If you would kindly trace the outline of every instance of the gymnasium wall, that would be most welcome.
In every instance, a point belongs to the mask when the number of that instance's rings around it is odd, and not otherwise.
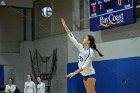
[[[67,41],[65,35],[60,35],[60,34],[64,33],[63,29],[60,23],[60,19],[61,17],[65,17],[65,19],[69,20],[68,24],[70,24],[72,29],[72,16],[71,12],[72,8],[72,3],[68,1],[64,4],[59,3],[60,1],[56,1],[57,3],[53,2],[52,8],[53,7],[54,12],[51,18],[45,19],[47,18],[42,18],[41,13],[41,11],[37,9],[35,11],[36,19],[35,25],[36,35],[36,39],[43,38],[45,38],[32,42],[32,30],[31,26],[32,26],[31,10],[29,9],[26,10],[26,15],[27,13],[26,20],[26,38],[27,42],[23,42],[24,37],[23,30],[23,10],[14,8],[2,8],[1,6],[0,11],[3,13],[0,13],[0,42],[1,40],[0,47],[0,57],[0,64],[4,66],[5,70],[4,75],[5,73],[5,85],[7,80],[9,76],[9,70],[15,71],[16,75],[15,76],[16,84],[23,92],[24,83],[26,80],[26,75],[32,73],[30,58],[29,51],[30,50],[34,51],[35,48],[39,50],[42,55],[49,55],[53,52],[51,51],[55,48],[58,48],[58,58],[59,56],[58,62],[58,70],[57,75],[53,78],[52,89],[52,93],[66,93],[67,89],[66,78],[65,79],[66,74],[66,70],[67,58],[68,58],[67,53]],[[26,2],[18,1],[13,2],[9,1],[5,1],[6,4],[12,6],[18,5],[20,7],[28,7],[29,4],[31,4],[29,0],[27,1],[30,3],[26,4],[24,3]],[[43,7],[39,6],[37,8],[41,9]],[[52,20],[50,21],[48,23],[48,20]],[[51,36],[52,36],[55,35],[54,37],[50,37]],[[46,37],[49,37],[49,38],[46,39]],[[60,43],[62,44],[60,46],[59,42]],[[60,65],[59,63],[63,62]],[[62,2],[64,2],[64,0],[61,1]],[[65,10],[65,14],[63,14],[64,12]],[[58,36],[59,33],[60,36]],[[49,25],[49,30],[48,28]]]
[[[24,62],[24,76],[28,75],[26,74],[32,73],[30,58],[29,51],[30,49],[32,52],[33,55],[35,49],[37,49],[42,56],[50,56],[52,53],[54,51],[52,50],[57,48],[57,71],[55,76],[53,77],[52,82],[51,89],[51,93],[66,93],[67,89],[67,85],[66,74],[67,73],[66,68],[68,58],[68,54],[67,37],[64,35],[60,35],[58,36],[54,36],[42,39],[36,40],[32,42],[22,42],[20,46],[21,48],[20,47],[21,54],[23,58],[26,62],[25,64]],[[50,61],[49,66],[51,63]],[[26,79],[23,80],[26,81]]]
[[[20,42],[23,41],[23,11],[22,9],[6,7],[0,7],[0,41],[0,65],[4,65],[4,84],[7,84],[7,79],[10,78],[14,78],[15,82],[19,89],[23,90],[24,82],[24,78],[26,78],[23,73],[24,73],[24,62],[26,65],[26,62],[22,57],[20,54]],[[31,40],[31,10],[29,9],[25,12],[27,12],[27,22],[26,20],[27,25],[26,32],[27,30],[26,36],[27,40]]]
[[[116,73],[119,74],[125,75],[117,80],[123,84],[122,82],[123,78],[124,80],[128,78],[124,73],[128,73],[126,72],[129,71],[129,68],[132,72],[128,75],[129,77],[131,73],[134,74],[139,72],[137,72],[136,73],[134,67],[136,67],[138,71],[140,69],[138,68],[139,64],[138,65],[139,60],[140,52],[138,51],[140,46],[140,40],[139,36],[135,35],[136,34],[132,35],[135,36],[133,38],[126,34],[124,34],[121,36],[118,35],[118,38],[113,39],[109,41],[103,36],[102,32],[99,31],[99,32],[92,33],[87,30],[89,29],[82,31],[73,31],[73,33],[79,42],[82,42],[82,40],[87,34],[91,34],[95,36],[97,44],[97,46],[101,52],[105,55],[103,58],[100,58],[95,52],[95,59],[96,63],[94,63],[97,69],[98,75],[101,80],[103,80],[105,79],[102,79],[102,74],[104,75],[106,75],[102,73],[102,71],[107,72],[108,76],[116,76],[112,74],[112,71],[119,71],[121,70],[122,70],[122,73]],[[39,51],[43,56],[45,55],[49,55],[54,48],[57,47],[59,52],[58,53],[59,62],[61,62],[62,63],[58,63],[58,69],[56,77],[54,77],[52,87],[52,93],[55,93],[57,90],[57,93],[61,92],[62,93],[66,93],[67,89],[66,84],[67,84],[65,76],[67,67],[66,69],[67,61],[70,65],[73,64],[70,68],[74,68],[77,69],[77,66],[75,65],[78,60],[78,53],[77,51],[69,39],[64,35],[58,35],[50,37],[49,37],[42,39],[36,40],[32,42],[31,41],[27,42],[22,42],[20,46],[21,48],[20,47],[21,54],[26,62],[23,66],[27,68],[25,69],[24,70],[24,76],[32,71],[30,67],[29,49],[30,50],[34,51],[35,48],[39,50]],[[125,28],[129,28],[127,29],[123,29],[124,33],[126,33],[125,31],[129,30],[129,32],[132,25],[135,26],[130,30],[134,30],[134,33],[139,33],[139,27],[138,25],[140,22],[138,19],[136,24],[135,24],[129,25]],[[79,86],[84,87],[79,84],[82,84],[80,80],[81,80],[80,76],[78,77],[74,77],[77,78],[75,83],[72,83],[73,86],[75,84],[76,90],[78,89],[77,86]],[[127,87],[122,88],[122,89],[120,93],[122,93],[130,90],[125,90],[129,88]],[[117,31],[122,30],[123,27],[119,27]],[[116,33],[112,33],[112,35],[105,36],[108,37],[106,38],[110,37]],[[102,85],[102,82],[96,84],[99,86]],[[123,39],[122,38],[123,36],[128,37]],[[111,81],[109,86],[111,85],[113,81]],[[106,41],[102,40],[103,38],[107,40]],[[109,78],[107,77],[106,76],[105,80],[107,79]],[[118,68],[113,70],[112,70],[113,68]],[[105,71],[109,69],[112,69],[108,71]],[[111,91],[116,91],[112,89]],[[119,68],[120,67],[122,68],[119,70]],[[70,71],[73,70],[75,69],[71,69]],[[126,62],[126,66],[125,68],[125,64]],[[103,64],[103,66],[101,65],[99,64]],[[132,67],[130,66],[132,63]],[[118,89],[121,87],[117,87]],[[70,89],[68,88],[68,90],[72,90]],[[61,75],[57,75],[60,74],[61,72]],[[100,69],[100,68],[102,68],[104,69]],[[106,83],[108,83],[107,80]],[[120,84],[116,83],[117,84],[119,85]],[[118,86],[116,85],[115,85],[113,86]],[[109,91],[105,90],[106,91],[108,92]],[[67,70],[68,71],[69,73],[69,70]],[[137,78],[140,76],[136,77]],[[25,78],[24,81],[26,80]],[[64,42],[64,46],[63,44]],[[133,63],[134,61],[134,65]],[[107,69],[106,67],[107,65]]]
[[[140,79],[140,74],[137,73],[140,73],[140,57],[131,57],[129,58],[124,58],[109,60],[95,61],[94,60],[93,65],[96,70],[96,85],[95,90],[96,88],[96,93],[139,93],[140,91],[139,86],[140,88],[140,82],[139,77]],[[74,78],[66,80],[68,81],[68,93],[86,93],[85,90],[82,79],[82,76],[79,74],[74,77]],[[67,65],[67,69],[68,73],[72,72],[77,69],[78,69],[77,62],[73,62],[75,63],[70,63]]]
[[[0,65],[4,65],[4,84],[8,84],[7,83],[8,78],[13,78],[15,83],[19,89],[23,90],[23,86],[24,84],[23,79],[24,81],[24,74],[23,76],[24,70],[24,66],[23,68],[24,62],[24,60],[20,54],[14,53],[0,53]]]
[[[139,26],[140,22],[140,18],[139,20],[138,18],[137,23],[129,25],[116,28],[112,29],[108,29],[109,31],[106,30],[98,32],[89,32],[88,29],[84,31],[74,31],[73,33],[77,40],[81,43],[85,35],[86,36],[87,34],[91,34],[95,37],[97,45],[97,46],[102,53],[106,55],[102,58],[98,57],[98,55],[96,55],[95,59],[98,60],[105,60],[112,59],[123,58],[139,56],[140,54],[140,52],[136,50],[138,50],[140,45],[139,41],[140,35],[140,28]],[[77,59],[78,54],[77,51],[74,46],[71,42],[69,38],[68,41],[68,62],[74,62],[78,61],[78,57]],[[102,34],[106,31],[108,32],[106,34]],[[114,29],[117,29],[115,33]],[[124,38],[124,39],[121,38],[125,37]],[[106,54],[107,52],[107,56]],[[112,31],[114,32],[111,32]],[[110,34],[107,34],[108,33]],[[116,55],[113,55],[114,54]]]
[[[19,52],[19,42],[23,40],[23,18],[21,14],[23,11],[20,9],[10,8],[0,7],[0,13],[1,11],[0,16],[0,52],[3,53],[12,53]]]
[[[4,65],[4,84],[7,84],[7,79],[10,78],[14,78],[15,81],[16,79],[15,84],[20,88],[18,89],[23,89],[23,74],[22,74],[24,70],[23,65],[23,60],[20,54],[19,53],[19,44],[23,39],[23,19],[21,13],[24,12],[20,9],[10,8],[3,7],[0,7],[0,39],[0,64],[3,65]]]
[[[93,62],[93,65],[96,70],[97,77],[96,90],[97,93],[139,93],[140,91],[139,86],[140,88],[140,75],[138,74],[140,70],[140,53],[139,49],[140,45],[140,27],[139,29],[140,20],[138,19],[136,24],[129,25],[107,30],[102,31],[101,33],[97,35],[97,32],[93,33],[87,32],[82,32],[78,31],[74,32],[73,33],[79,42],[82,42],[83,37],[87,34],[91,34],[95,36],[97,47],[104,55],[102,58],[98,56],[97,52],[95,52],[95,58]],[[78,68],[77,64],[78,60],[78,52],[69,39],[68,40],[68,58],[67,71],[68,73],[72,72]],[[68,82],[68,93],[85,93],[85,91],[80,74],[79,74],[71,80],[67,80]],[[116,29],[115,31],[113,30]]]
[[[52,36],[59,35],[65,33],[63,30],[62,26],[60,22],[60,18],[63,17],[68,21],[68,26],[69,24],[70,29],[72,29],[72,1],[70,0],[67,1],[63,0],[59,0],[57,1],[46,1],[38,3],[35,4],[35,39],[38,39]],[[49,18],[44,18],[41,14],[41,10],[43,7],[47,7],[45,6],[51,7],[53,11],[53,15]],[[65,4],[61,3],[59,2],[65,2]]]
[[[19,88],[23,90],[23,85],[26,80],[26,74],[32,73],[30,59],[29,50],[35,51],[33,49],[38,49],[42,56],[51,55],[53,48],[58,48],[58,68],[56,76],[53,78],[52,89],[52,93],[67,93],[67,82],[66,77],[67,63],[74,64],[73,68],[77,69],[77,67],[74,63],[78,61],[78,52],[72,44],[70,40],[64,35],[59,35],[64,33],[62,26],[60,23],[60,18],[63,17],[66,19],[68,25],[72,30],[72,2],[69,0],[66,3],[65,0],[59,0],[55,2],[42,4],[44,6],[47,4],[51,6],[54,10],[52,17],[47,19],[42,17],[39,9],[43,8],[41,6],[37,6],[35,24],[35,35],[36,33],[35,39],[39,39],[32,42],[31,37],[31,10],[28,10],[27,13],[29,16],[26,22],[27,29],[26,38],[30,41],[19,43],[19,42],[23,41],[23,20],[22,15],[18,11],[23,11],[19,10],[13,9],[0,8],[1,13],[0,14],[1,18],[0,19],[0,52],[3,52],[0,55],[0,64],[5,65],[5,80],[7,79],[9,69],[14,68],[16,73],[16,83],[19,87]],[[139,60],[140,52],[138,51],[140,46],[140,19],[138,19],[136,24],[129,25],[97,32],[93,33],[89,33],[89,29],[82,31],[75,31],[73,32],[77,39],[77,40],[81,42],[85,35],[90,34],[94,35],[96,39],[98,49],[105,55],[102,59],[95,53],[95,65],[99,74],[99,78],[102,80],[107,80],[108,77],[102,79],[103,74],[102,71],[107,72],[108,76],[112,75],[110,71],[105,71],[111,68],[111,71],[120,71],[125,70],[120,74],[127,73],[131,68],[135,73],[132,72],[133,75],[139,71]],[[30,6],[31,3],[30,0],[28,4],[22,3],[17,0],[17,1],[10,5],[17,5],[21,6],[25,5]],[[75,85],[81,84],[80,77],[75,77],[78,82],[75,82]],[[118,93],[128,93],[124,92],[127,87],[123,86],[123,92]],[[97,86],[103,85],[101,81],[100,83],[97,83]],[[124,76],[121,80],[122,83],[122,79],[128,79]],[[122,62],[131,62],[130,63],[126,64]],[[65,4],[61,4],[60,2],[65,2]],[[99,64],[105,64],[105,67]],[[117,68],[117,70],[112,70],[113,68]],[[7,5],[11,0],[7,1]],[[75,17],[76,20],[80,18]],[[106,87],[102,86],[105,90]],[[119,61],[122,64],[118,64]],[[131,65],[132,63],[132,67],[128,67]],[[106,70],[106,64],[108,68]],[[111,85],[113,81],[109,83]],[[111,91],[106,93],[112,93]],[[136,72],[135,69],[133,68],[137,68]],[[20,51],[20,54],[17,53]],[[130,76],[131,72],[130,74],[127,76]],[[79,88],[75,89],[76,90]],[[113,91],[116,89],[112,90]],[[69,92],[72,93],[74,92]],[[115,93],[117,92],[112,92]]]
[[[137,18],[136,22],[137,23],[128,25],[117,27],[112,29],[108,29],[103,31],[101,31],[101,36],[103,37],[101,37],[103,42],[113,41],[118,40],[127,39],[131,38],[129,39],[133,38],[132,39],[136,37],[140,37],[140,25],[139,27],[140,22],[140,18]]]
[[[100,43],[97,44],[97,48],[105,55],[103,58],[98,57],[98,55],[95,51],[95,60],[102,60],[115,59],[122,58],[133,57],[140,56],[140,51],[138,51],[140,46],[140,37],[135,37],[137,38],[132,38],[128,39],[120,40],[110,42]],[[69,44],[68,48],[69,46],[68,52],[69,50],[68,54],[69,56],[68,60],[69,59],[68,61],[70,62],[74,62],[78,61],[78,55],[77,51],[78,52],[76,48],[73,45],[70,40],[67,41],[69,41],[68,45]]]
[[[20,49],[19,45],[22,40],[23,42],[23,10],[18,8],[2,7],[0,7],[0,40],[0,65],[4,65],[4,84],[7,84],[7,79],[10,78],[14,78],[15,82],[19,89],[23,90],[24,82],[24,62],[26,63],[20,54]],[[25,22],[27,22],[27,29],[28,33],[25,34],[29,34],[27,36],[28,40],[31,40],[31,17],[30,19],[29,16],[31,15],[31,11],[29,10],[27,10],[27,15],[29,20]],[[17,4],[16,1],[15,3]]]
[[[30,9],[26,9],[26,41],[32,41],[32,10]]]
[[[120,41],[118,36],[118,40],[103,42],[102,37],[103,37],[100,31],[98,32],[92,33],[88,31],[88,29],[84,31],[74,31],[73,33],[79,42],[82,42],[82,40],[87,34],[91,34],[95,36],[97,44],[97,46],[102,53],[104,54],[104,58],[100,58],[96,52],[95,55],[95,62],[93,63],[99,74],[98,77],[99,77],[99,81],[101,80],[103,82],[98,82],[97,83],[97,89],[99,92],[99,86],[100,86],[104,84],[101,83],[105,82],[111,85],[108,86],[110,86],[115,82],[115,84],[111,91],[115,91],[114,88],[119,85],[122,84],[123,87],[119,93],[128,93],[124,91],[129,91],[128,89],[129,85],[126,85],[127,87],[124,86],[123,80],[131,78],[131,72],[134,76],[139,70],[139,60],[140,52],[138,51],[140,46],[140,37],[135,37],[133,38],[129,37],[126,39],[121,39]],[[78,52],[66,35],[57,35],[55,36],[49,37],[42,39],[36,40],[32,42],[30,41],[21,43],[20,48],[21,54],[23,58],[26,62],[23,66],[27,68],[25,69],[24,70],[24,76],[27,76],[25,75],[32,72],[32,71],[30,67],[30,63],[29,50],[33,50],[31,51],[33,52],[35,48],[38,49],[42,56],[48,55],[53,51],[51,50],[57,47],[58,49],[58,68],[57,73],[53,80],[52,89],[52,93],[55,93],[57,90],[57,93],[66,93],[67,89],[67,85],[66,87],[67,81],[65,76],[66,74],[66,69],[68,72],[75,71],[73,70],[78,68],[76,64],[78,60]],[[76,76],[73,82],[72,82],[68,80],[68,87],[71,83],[73,89],[75,91],[84,86],[79,85],[82,84],[82,80],[80,76]],[[121,75],[119,79],[113,79],[114,80],[118,80],[118,82],[116,81],[106,82],[109,80],[107,79],[112,79],[112,78],[105,77],[105,79],[101,78],[106,75],[104,74],[109,74],[106,76],[116,76],[114,78],[118,78],[119,74],[118,76],[114,75],[115,73],[113,72],[116,72]],[[139,24],[139,20],[138,23],[134,24],[134,28],[139,28],[137,24]],[[104,88],[104,91],[107,91],[106,93],[108,93],[108,92],[104,87],[104,86],[101,87]],[[136,29],[134,33],[139,31],[139,29]],[[137,74],[136,80],[138,80],[139,76]],[[132,71],[128,74],[127,75],[127,71]],[[122,87],[117,87],[118,90]],[[70,93],[76,93],[71,91],[70,91]],[[67,61],[69,66],[67,67]],[[136,67],[137,71],[134,71]],[[68,88],[68,91],[72,89]],[[26,79],[23,80],[26,81]],[[134,80],[135,82],[135,77]],[[80,86],[82,87],[77,87]],[[83,91],[85,90],[80,90]],[[117,92],[112,92],[115,93]]]

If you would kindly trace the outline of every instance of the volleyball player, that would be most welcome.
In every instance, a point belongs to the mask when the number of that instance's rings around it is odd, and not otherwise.
[[[36,93],[36,88],[35,84],[32,80],[32,75],[30,74],[28,75],[27,76],[27,80],[24,85],[24,93]]]
[[[83,80],[84,85],[87,92],[88,93],[96,93],[95,88],[96,79],[96,75],[95,70],[92,65],[92,62],[94,58],[94,50],[98,52],[99,56],[103,57],[101,56],[103,56],[96,47],[95,40],[93,36],[91,35],[87,35],[83,40],[83,44],[78,43],[76,39],[75,38],[72,33],[67,26],[64,19],[62,18],[61,17],[61,22],[65,30],[68,35],[68,36],[73,43],[79,51],[79,60],[78,65],[79,69],[67,75],[68,78],[71,78],[77,74],[80,73],[82,74]]]
[[[45,83],[41,81],[43,80],[39,77],[37,77],[37,83],[38,81],[37,88],[37,93],[45,93]]]

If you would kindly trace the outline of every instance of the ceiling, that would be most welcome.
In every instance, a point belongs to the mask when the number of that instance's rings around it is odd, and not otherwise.
[[[36,1],[34,0],[3,0],[7,6],[21,7],[30,8],[34,7],[33,6],[33,1]],[[1,3],[2,0],[0,0]]]
[[[27,8],[32,8],[33,7],[33,1],[45,1],[45,0],[4,0],[8,6],[9,5],[9,6],[27,7]],[[137,5],[140,5],[140,0],[137,0]],[[1,1],[1,0],[0,0]],[[47,1],[47,0],[46,0]],[[88,1],[88,0],[87,0]]]

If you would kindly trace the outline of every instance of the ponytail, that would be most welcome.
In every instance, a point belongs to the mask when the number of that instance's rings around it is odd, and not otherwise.
[[[92,35],[88,35],[88,38],[90,42],[90,46],[92,49],[97,51],[99,55],[99,56],[103,57],[102,53],[98,50],[96,46],[94,37]]]

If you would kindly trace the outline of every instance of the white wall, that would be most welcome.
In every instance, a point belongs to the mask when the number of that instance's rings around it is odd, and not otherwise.
[[[133,57],[140,56],[140,50],[139,52],[140,42],[140,37],[135,37],[137,38],[132,38],[120,40],[107,42],[101,43],[97,43],[97,47],[102,53],[103,55],[104,53],[104,57],[101,58],[101,56],[100,58],[96,52],[95,59],[98,60],[102,60],[115,59],[122,58]],[[68,61],[71,62],[78,62],[78,52],[77,50],[73,45],[69,39],[68,41]],[[77,35],[80,33],[78,32],[74,32],[74,34],[78,41],[82,42],[81,40],[84,38],[80,35],[81,36]],[[85,34],[83,33],[81,34],[85,36]],[[96,36],[95,39],[97,39]]]
[[[139,27],[140,23],[140,19],[139,17],[136,21],[136,23],[127,25],[114,28],[110,29],[108,29],[101,31],[102,41],[105,42],[118,40],[127,39],[131,38],[140,37],[140,25]]]
[[[57,72],[55,76],[52,81],[51,93],[66,93],[67,89],[66,76],[66,70],[68,57],[67,38],[65,35],[59,35],[61,36],[56,36],[43,39],[37,40],[36,40],[33,42],[22,42],[20,46],[21,48],[21,54],[23,57],[25,61],[26,59],[26,63],[24,63],[24,76],[25,76],[30,73],[32,73],[30,62],[29,50],[32,50],[33,53],[34,49],[37,49],[39,51],[42,56],[48,56],[52,54],[53,50],[57,48],[58,61],[57,62]],[[25,82],[25,79],[24,80]]]
[[[127,39],[115,41],[109,42],[98,44],[99,49],[102,51],[105,56],[102,58],[96,58],[96,60],[102,60],[115,59],[122,58],[135,57],[140,56],[140,50],[139,52],[140,42],[140,37],[138,37],[131,39]]]

